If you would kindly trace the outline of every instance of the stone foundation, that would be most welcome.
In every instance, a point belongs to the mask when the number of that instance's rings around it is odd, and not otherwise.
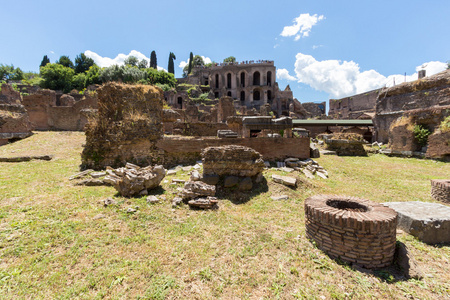
[[[431,180],[431,195],[435,200],[450,204],[450,180]]]
[[[351,197],[319,195],[305,199],[306,231],[307,238],[315,241],[318,247],[327,253],[330,257],[335,258],[367,268],[379,268],[391,265],[394,257],[396,238],[397,215],[394,210],[377,203],[362,199]]]

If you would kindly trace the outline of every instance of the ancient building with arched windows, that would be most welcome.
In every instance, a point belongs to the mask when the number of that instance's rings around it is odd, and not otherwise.
[[[273,61],[265,60],[251,61],[228,63],[217,63],[207,67],[195,67],[189,77],[177,79],[179,84],[188,84],[201,86],[203,92],[208,92],[210,99],[218,99],[224,96],[234,98],[236,106],[246,107],[248,109],[254,108],[258,110],[263,106],[269,104],[273,112],[280,116],[282,115],[289,116],[290,105],[294,100],[292,92],[288,87],[284,90],[280,90],[276,81],[276,68]],[[174,105],[179,108],[183,108],[182,103],[190,96],[186,92],[166,93],[166,99],[169,105]],[[204,88],[208,87],[207,91]]]

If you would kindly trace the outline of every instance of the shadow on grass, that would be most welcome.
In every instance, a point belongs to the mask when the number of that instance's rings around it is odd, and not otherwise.
[[[144,196],[156,195],[154,196],[163,195],[166,190],[160,185],[150,190],[148,190],[148,195],[139,195],[139,194],[128,197],[125,197],[126,198],[132,199],[133,198],[140,198]],[[117,191],[114,195],[114,197],[124,197],[118,192]]]

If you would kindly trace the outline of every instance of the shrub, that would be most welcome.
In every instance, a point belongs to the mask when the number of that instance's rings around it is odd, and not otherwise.
[[[414,128],[413,133],[414,131],[414,135],[419,145],[423,147],[424,146],[426,146],[428,141],[428,137],[431,133],[429,130],[422,125],[415,125]]]
[[[439,128],[440,128],[441,132],[450,132],[450,116],[447,117],[443,120],[445,121],[442,121]]]

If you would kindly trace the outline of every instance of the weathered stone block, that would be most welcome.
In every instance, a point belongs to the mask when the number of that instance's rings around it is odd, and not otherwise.
[[[423,242],[431,244],[450,242],[450,207],[434,203],[429,203],[417,201],[411,202],[393,202],[385,203],[383,204],[397,211],[399,218],[398,227],[416,237]]]

